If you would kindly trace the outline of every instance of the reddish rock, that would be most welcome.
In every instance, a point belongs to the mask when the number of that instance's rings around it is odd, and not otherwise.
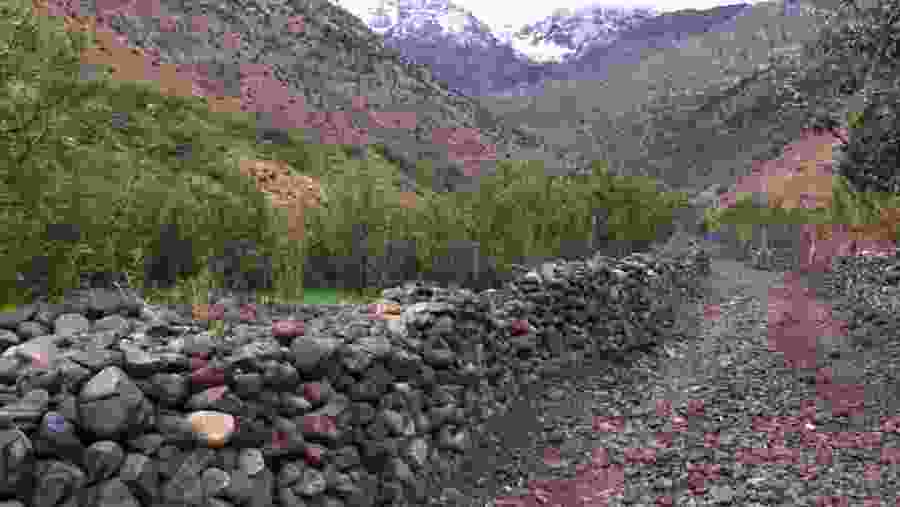
[[[317,466],[321,465],[324,460],[325,453],[325,449],[321,446],[315,445],[310,444],[305,447],[304,452],[304,459],[306,463],[312,466]]]
[[[704,318],[707,320],[718,320],[721,316],[721,307],[717,304],[712,304],[704,306]]]
[[[206,366],[192,372],[190,376],[190,379],[193,384],[203,386],[215,386],[224,385],[226,381],[225,376],[225,372],[223,369]]]
[[[200,321],[205,321],[209,320],[209,305],[202,305],[198,304],[192,306],[192,319]]]
[[[311,382],[303,384],[303,395],[306,400],[313,404],[322,404],[324,396],[323,389],[321,384],[316,382]]]
[[[289,443],[289,439],[287,433],[283,431],[274,431],[272,438],[272,447],[275,449],[283,449],[288,447]]]
[[[199,370],[206,367],[208,364],[208,360],[205,358],[197,356],[199,355],[195,355],[190,358],[190,369],[193,371]]]
[[[402,309],[399,305],[392,303],[373,303],[367,306],[368,313],[372,314],[381,315],[398,315],[402,313]]]
[[[697,399],[692,399],[688,401],[687,408],[689,415],[693,416],[697,416],[701,415],[705,412],[705,408],[703,400]]]
[[[607,467],[610,465],[610,461],[609,454],[607,449],[601,447],[597,447],[592,451],[592,455],[591,464],[598,467]]]
[[[306,434],[322,436],[335,436],[337,432],[336,425],[332,417],[321,415],[307,415],[303,417],[303,433]]]
[[[302,336],[305,332],[305,326],[303,322],[298,320],[280,320],[282,321],[277,321],[272,324],[272,333],[275,338],[292,338]]]
[[[510,331],[513,336],[522,336],[530,332],[530,326],[528,322],[522,319],[518,319],[511,322]]]
[[[192,314],[194,319],[200,321],[210,321],[221,320],[224,316],[224,307],[221,305],[198,304],[193,306]]]
[[[49,355],[43,352],[36,351],[32,351],[27,353],[27,355],[31,362],[31,366],[35,368],[49,368],[50,362]]]
[[[865,386],[858,384],[820,384],[817,387],[819,397],[830,402],[832,414],[836,416],[860,414],[864,411],[865,397]]]
[[[229,387],[222,385],[205,390],[204,393],[205,397],[211,402],[214,402],[222,399]]]
[[[197,411],[192,413],[187,417],[193,432],[199,440],[214,448],[220,448],[224,446],[233,434],[236,428],[236,423],[235,419],[232,415],[220,412],[210,411]]]
[[[672,404],[670,400],[656,400],[656,415],[659,417],[669,417],[672,412]]]
[[[239,310],[239,317],[242,322],[251,322],[256,320],[257,316],[257,311],[255,305],[246,304],[248,305],[242,305]]]

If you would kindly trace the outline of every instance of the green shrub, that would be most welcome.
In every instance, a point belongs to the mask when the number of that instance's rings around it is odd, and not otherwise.
[[[291,302],[303,299],[303,266],[307,255],[350,255],[354,223],[368,226],[370,255],[381,255],[387,239],[415,239],[420,271],[430,270],[433,259],[453,240],[478,240],[485,254],[498,258],[501,269],[520,256],[554,255],[563,240],[585,240],[590,236],[592,211],[598,207],[610,210],[609,230],[615,239],[655,239],[660,227],[671,222],[673,208],[683,205],[684,196],[659,193],[652,179],[611,176],[599,160],[588,177],[547,177],[541,162],[498,161],[496,174],[481,177],[477,192],[434,193],[426,182],[432,167],[426,160],[418,163],[422,178],[421,205],[412,211],[399,207],[398,171],[377,147],[368,147],[367,159],[353,159],[346,147],[308,145],[293,131],[286,143],[258,144],[254,115],[212,113],[200,98],[162,95],[149,83],[125,83],[103,78],[87,82],[80,78],[80,51],[93,42],[89,34],[64,31],[61,19],[32,15],[27,0],[17,0],[0,4],[0,255],[1,302],[17,303],[29,298],[15,284],[16,274],[39,254],[51,258],[51,300],[75,286],[80,271],[125,271],[134,286],[144,288],[144,261],[162,249],[158,237],[161,226],[173,223],[192,245],[189,273],[174,290],[146,290],[148,298],[179,298],[197,302],[205,299],[205,291],[223,281],[205,268],[209,257],[220,253],[226,240],[248,239],[273,260],[275,288],[259,295]],[[306,238],[302,243],[287,238],[287,212],[272,208],[266,196],[236,168],[241,158],[261,158],[284,161],[299,172],[321,179],[324,205],[306,211]],[[71,224],[82,232],[75,242],[45,237],[47,224]],[[180,146],[191,145],[189,158],[176,156]],[[126,117],[125,125],[113,125],[113,113]]]

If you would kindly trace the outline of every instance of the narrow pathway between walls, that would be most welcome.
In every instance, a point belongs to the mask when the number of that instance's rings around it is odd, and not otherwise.
[[[534,385],[507,414],[493,421],[480,453],[473,454],[471,468],[434,500],[434,505],[485,506],[645,506],[670,505],[813,506],[893,506],[897,502],[898,484],[894,451],[900,451],[900,435],[893,431],[897,404],[884,402],[885,398],[898,398],[893,374],[900,369],[900,351],[895,345],[875,354],[861,350],[843,336],[839,323],[829,322],[829,304],[812,296],[806,285],[813,277],[754,270],[735,260],[714,259],[705,301],[691,304],[681,317],[679,333],[672,341],[625,362],[596,360]]]

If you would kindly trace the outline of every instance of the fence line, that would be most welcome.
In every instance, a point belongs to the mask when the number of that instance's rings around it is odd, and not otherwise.
[[[357,226],[353,230],[354,244],[351,255],[343,258],[331,257],[308,257],[304,269],[304,286],[308,288],[353,288],[368,287],[387,288],[401,285],[405,282],[418,280],[431,281],[444,285],[479,290],[501,287],[503,283],[510,280],[514,274],[498,271],[496,259],[481,254],[481,244],[475,241],[461,240],[450,241],[445,247],[443,252],[432,260],[432,268],[426,272],[420,272],[417,266],[415,241],[411,239],[393,239],[386,242],[383,256],[369,256],[367,248],[367,231],[365,226]],[[563,240],[557,253],[549,256],[513,259],[513,263],[529,266],[534,266],[551,259],[573,260],[587,258],[595,254],[620,257],[635,251],[647,251],[653,242],[649,240],[610,240],[606,225],[609,213],[606,209],[599,208],[594,210],[589,238],[585,240]]]

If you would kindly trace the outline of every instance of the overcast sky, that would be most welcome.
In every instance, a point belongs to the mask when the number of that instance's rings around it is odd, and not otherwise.
[[[454,3],[472,12],[476,17],[496,30],[502,29],[507,24],[515,28],[551,15],[555,8],[565,8],[574,9],[590,5],[601,5],[637,7],[651,7],[663,12],[690,8],[705,9],[723,5],[731,5],[741,3],[757,3],[753,0],[718,1],[714,0],[651,0],[635,2],[624,1],[619,3],[605,0],[594,1],[584,0],[556,0],[552,2],[529,0],[453,0]],[[343,6],[361,18],[366,19],[368,10],[379,5],[379,0],[330,0],[335,3]]]

